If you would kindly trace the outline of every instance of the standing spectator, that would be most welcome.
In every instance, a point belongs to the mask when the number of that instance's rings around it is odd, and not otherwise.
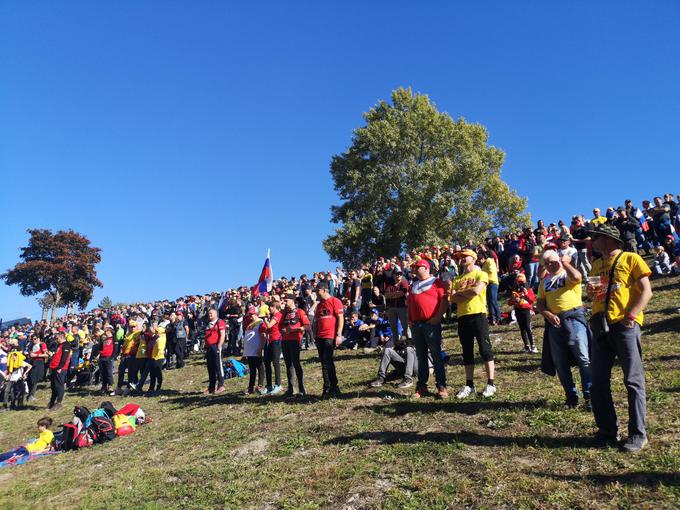
[[[217,310],[210,308],[208,315],[208,323],[205,328],[204,345],[206,352],[206,359],[209,381],[209,386],[204,392],[205,395],[216,393],[220,393],[224,391],[224,375],[222,361],[222,347],[224,343],[226,326],[224,322],[218,318]]]
[[[522,272],[516,276],[514,285],[512,289],[509,301],[509,305],[513,307],[516,320],[520,329],[520,333],[524,344],[524,352],[538,353],[533,336],[531,322],[531,312],[533,304],[535,301],[535,295],[532,289],[526,287],[526,277]]]
[[[270,317],[265,322],[268,332],[268,340],[264,348],[264,360],[267,388],[267,394],[273,395],[278,394],[281,390],[280,359],[282,350],[280,326],[282,318],[281,308],[279,302],[273,302],[270,306]],[[274,384],[272,384],[272,364],[274,369]]]
[[[411,335],[408,323],[408,317],[406,305],[406,299],[409,287],[408,283],[403,277],[401,268],[395,265],[391,279],[388,280],[384,295],[386,299],[387,315],[390,326],[392,329],[392,336],[395,340],[399,338],[399,326],[401,329],[401,333],[411,339]]]
[[[305,313],[296,307],[294,294],[290,293],[286,295],[285,306],[280,328],[282,335],[282,351],[287,371],[288,388],[284,396],[289,397],[294,396],[293,378],[297,377],[299,396],[302,397],[306,396],[303,379],[303,370],[300,361],[301,340],[304,332],[310,325],[309,320]]]
[[[187,348],[187,341],[190,331],[186,321],[185,321],[183,312],[179,311],[176,315],[176,321],[174,324],[174,330],[175,342],[174,351],[176,366],[179,369],[184,367]]]
[[[618,208],[618,215],[614,223],[620,234],[620,236],[624,244],[623,249],[628,252],[637,253],[637,233],[641,226],[639,221],[634,216],[630,216],[624,208]]]
[[[37,388],[37,384],[43,380],[45,375],[45,365],[49,355],[46,343],[42,342],[39,336],[36,334],[32,336],[32,343],[29,349],[29,358],[32,368],[30,372],[29,385],[29,392],[28,401],[33,401],[36,399],[35,394]]]
[[[588,244],[590,240],[589,234],[584,219],[582,215],[577,215],[572,218],[572,223],[570,227],[570,234],[573,239],[574,247],[577,251],[578,262],[576,266],[581,273],[583,278],[587,278],[591,268],[591,265],[588,256]]]
[[[427,382],[429,378],[428,351],[432,354],[437,391],[437,397],[441,399],[447,398],[446,377],[444,362],[441,353],[442,336],[441,331],[441,319],[447,308],[446,287],[442,281],[430,274],[430,265],[427,260],[421,258],[413,266],[416,278],[409,290],[407,301],[408,313],[412,336],[414,342],[418,360],[418,384],[413,398],[421,398],[428,394]]]
[[[267,328],[263,320],[258,316],[259,310],[254,304],[248,306],[247,315],[244,320],[244,356],[247,360],[249,369],[249,383],[245,394],[262,393],[266,393],[263,388],[264,382],[263,350],[266,340],[266,334]],[[257,378],[257,387],[254,386]]]
[[[497,325],[500,323],[500,307],[498,301],[498,288],[499,286],[498,271],[497,267],[493,258],[488,256],[487,252],[479,252],[478,261],[481,266],[481,270],[487,274],[488,280],[488,284],[486,290],[486,297],[490,324]]]
[[[572,259],[571,265],[576,268],[578,268],[578,253],[576,249],[571,245],[571,238],[569,233],[564,233],[556,239],[557,247],[557,252],[560,257],[567,255]]]
[[[239,297],[235,297],[231,297],[229,300],[229,305],[226,311],[226,316],[229,328],[229,340],[227,350],[227,355],[237,356],[241,353],[238,344],[239,334],[243,317],[243,312]]]
[[[114,329],[112,325],[108,324],[104,327],[104,333],[99,338],[99,366],[102,384],[101,391],[102,395],[116,395],[112,390],[114,382],[113,377],[115,340],[114,339]]]
[[[611,371],[617,356],[621,365],[628,397],[628,438],[622,447],[627,452],[639,451],[647,444],[646,417],[646,390],[641,348],[641,327],[644,322],[643,312],[652,295],[649,267],[638,254],[621,251],[623,243],[616,229],[602,226],[593,230],[593,248],[603,256],[593,262],[593,274],[600,277],[600,284],[589,284],[587,290],[593,302],[592,321],[595,338],[592,346],[593,398],[593,410],[598,430],[597,437],[606,442],[619,441],[618,422],[611,392]],[[610,331],[597,327],[598,319],[605,319]]]
[[[606,217],[601,216],[601,212],[599,208],[595,208],[594,207],[593,212],[594,217],[590,220],[590,224],[594,226],[595,225],[599,225],[608,221]]]
[[[586,318],[581,296],[581,273],[571,265],[572,258],[565,254],[562,258],[553,250],[549,250],[544,253],[542,261],[547,273],[540,283],[537,304],[537,309],[547,321],[546,334],[544,341],[543,355],[546,360],[550,356],[566,396],[565,407],[574,408],[578,406],[579,397],[571,374],[570,359],[574,359],[579,367],[586,408],[590,408],[591,386],[591,375]]]
[[[141,332],[136,329],[137,324],[135,320],[130,320],[128,323],[129,331],[124,340],[121,352],[121,359],[118,368],[118,379],[117,388],[119,392],[122,392],[125,381],[125,375],[127,370],[128,381],[127,385],[130,390],[135,390],[137,382],[136,354],[139,347]]]
[[[477,255],[473,250],[465,249],[460,252],[461,275],[453,282],[450,299],[457,307],[458,333],[462,347],[466,381],[465,385],[455,398],[462,399],[467,398],[475,392],[474,379],[474,342],[476,338],[487,376],[487,384],[481,395],[485,397],[491,397],[497,392],[494,381],[495,371],[494,357],[489,336],[489,327],[487,319],[486,298],[486,289],[488,282],[488,275],[476,265]]]
[[[57,348],[51,358],[49,366],[50,370],[51,394],[50,400],[47,408],[51,410],[56,410],[61,407],[64,394],[66,378],[71,358],[70,346],[66,342],[66,338],[63,332],[56,333]]]
[[[328,286],[325,282],[319,282],[317,289],[317,294],[320,299],[315,312],[313,323],[314,336],[321,364],[324,383],[323,387],[322,398],[337,397],[340,393],[333,356],[334,350],[342,341],[342,333],[344,325],[344,312],[342,302],[330,294]]]

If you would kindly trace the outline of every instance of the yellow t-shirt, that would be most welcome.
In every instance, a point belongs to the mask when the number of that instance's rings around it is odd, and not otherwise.
[[[32,452],[46,450],[52,442],[54,438],[53,434],[48,428],[46,430],[40,433],[38,439],[32,443],[27,444],[25,447],[29,452]]]
[[[607,218],[603,216],[599,216],[599,217],[591,219],[590,222],[591,224],[595,225],[599,225],[607,222]]]
[[[651,271],[642,257],[634,253],[624,252],[618,260],[614,275],[608,310],[608,317],[610,324],[622,321],[630,310],[632,302],[638,299],[641,293],[637,283],[640,278],[651,275]],[[607,259],[597,258],[592,265],[591,276],[600,276],[603,288],[593,301],[592,314],[603,312],[610,269],[615,257]],[[644,315],[642,311],[635,319],[638,324],[643,325]]]
[[[457,317],[461,317],[467,315],[482,313],[487,314],[486,291],[486,284],[484,290],[478,295],[463,302],[456,303],[457,307]],[[472,287],[479,282],[489,283],[489,278],[486,272],[477,268],[470,272],[464,273],[452,281],[452,290],[458,291],[467,289]]]
[[[582,300],[582,290],[580,281],[574,282],[568,279],[566,271],[563,270],[556,275],[547,274],[540,282],[538,292],[538,299],[544,300],[548,310],[554,314],[559,314],[583,305]]]
[[[258,315],[260,318],[264,318],[269,316],[269,307],[267,304],[263,303],[258,309]]]
[[[494,284],[499,285],[498,272],[494,258],[488,257],[482,266],[482,270],[488,275],[488,284]]]
[[[133,353],[132,347],[133,348],[141,335],[141,331],[134,331],[127,335],[124,340],[122,350],[123,354],[127,356],[136,356],[136,349]]]

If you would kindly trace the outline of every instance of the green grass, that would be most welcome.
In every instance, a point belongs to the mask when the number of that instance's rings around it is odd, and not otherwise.
[[[137,400],[154,420],[133,435],[85,450],[71,452],[0,471],[0,508],[268,508],[295,509],[338,508],[434,509],[457,508],[680,508],[680,348],[679,277],[654,281],[655,295],[648,311],[643,343],[648,390],[650,446],[637,455],[626,455],[616,450],[596,448],[588,438],[595,431],[592,415],[581,410],[562,410],[563,395],[558,381],[539,372],[539,356],[520,353],[521,343],[516,326],[495,327],[498,395],[492,400],[457,401],[410,400],[411,391],[387,385],[377,390],[367,387],[377,371],[378,356],[352,352],[339,352],[337,366],[345,398],[321,402],[312,396],[303,402],[287,402],[282,399],[242,395],[246,380],[228,380],[226,395],[206,398],[200,394],[207,381],[204,365],[197,358],[184,370],[165,373],[166,394],[159,398]],[[0,414],[0,449],[6,450],[32,436],[37,419],[48,413],[39,407]],[[56,424],[66,421],[74,404],[96,407],[102,398],[85,392],[67,395],[65,408],[54,414]],[[320,393],[321,372],[313,351],[304,354],[306,385],[311,395]],[[623,434],[627,417],[624,386],[617,366],[613,386]],[[446,368],[451,391],[464,383],[461,365]],[[457,354],[460,350],[449,326],[446,332],[446,347]],[[36,404],[45,405],[49,394],[43,389]],[[534,327],[539,339],[543,335],[537,319]],[[476,375],[479,386],[484,382],[481,370]],[[115,396],[114,406],[128,400]]]

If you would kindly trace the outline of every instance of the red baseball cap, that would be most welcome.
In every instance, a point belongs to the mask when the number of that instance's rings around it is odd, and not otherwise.
[[[418,267],[425,267],[429,269],[430,269],[430,265],[428,261],[426,259],[422,258],[421,258],[413,264],[413,267],[417,268]]]

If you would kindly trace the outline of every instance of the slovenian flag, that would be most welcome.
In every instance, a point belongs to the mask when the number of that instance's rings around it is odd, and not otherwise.
[[[638,208],[636,208],[636,212],[635,215],[638,220],[643,231],[646,232],[649,230],[649,225],[646,220],[645,214]]]
[[[251,288],[253,296],[257,296],[266,292],[270,292],[272,288],[273,280],[273,275],[271,267],[270,258],[270,250],[268,250],[268,254],[266,259],[257,284]]]

